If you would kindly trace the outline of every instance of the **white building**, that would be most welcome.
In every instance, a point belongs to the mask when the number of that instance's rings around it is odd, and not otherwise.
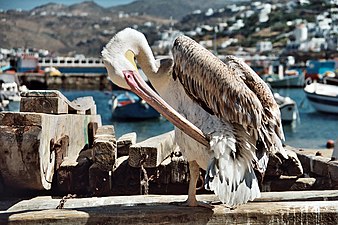
[[[313,51],[318,52],[322,50],[327,49],[327,43],[325,38],[313,38],[309,41],[308,46],[310,51]]]
[[[272,49],[272,43],[269,41],[261,41],[256,44],[256,49],[258,52],[262,52],[271,51]]]
[[[296,43],[300,43],[306,41],[307,41],[308,37],[308,29],[306,25],[304,24],[299,24],[295,30],[294,29],[294,34]]]

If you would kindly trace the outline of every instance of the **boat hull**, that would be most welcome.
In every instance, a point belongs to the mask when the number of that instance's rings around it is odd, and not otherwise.
[[[320,112],[331,113],[338,114],[338,86],[325,84],[315,83],[309,85],[304,88],[304,91],[308,100],[315,109]]]
[[[333,113],[338,114],[338,98],[335,98],[326,96],[322,96],[309,93],[306,94],[307,98],[311,104],[317,111],[329,113]]]
[[[121,120],[119,119],[128,120],[126,119],[133,120],[140,120],[158,118],[160,117],[160,113],[159,113],[153,108],[146,103],[136,102],[120,107],[116,107],[112,112],[112,118]]]
[[[297,120],[298,114],[298,110],[296,104],[292,103],[287,103],[289,104],[284,104],[279,106],[279,107],[281,114],[281,119],[283,124],[290,124],[294,121]]]
[[[269,83],[272,88],[276,88],[291,87],[303,87],[304,85],[304,79],[302,76],[304,75],[299,75],[295,76],[286,76],[281,79],[278,79],[270,77],[264,79],[265,82]]]
[[[156,110],[143,100],[138,97],[138,96],[131,92],[125,91],[123,91],[115,94],[112,98],[111,104],[112,106],[112,116],[113,120],[141,120],[158,118],[162,115],[158,112]]]

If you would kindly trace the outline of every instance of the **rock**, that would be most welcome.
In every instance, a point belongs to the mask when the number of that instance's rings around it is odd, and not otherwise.
[[[286,152],[288,156],[288,159],[286,159],[279,153],[270,156],[269,159],[268,166],[266,171],[265,176],[269,176],[276,177],[283,175],[290,176],[299,176],[303,174],[303,168],[301,163],[297,155],[294,151],[287,149],[285,149]]]

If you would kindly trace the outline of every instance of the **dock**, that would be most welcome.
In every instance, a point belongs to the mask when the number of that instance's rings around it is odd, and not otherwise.
[[[174,205],[169,203],[186,200],[186,195],[150,195],[101,197],[93,198],[83,198],[67,199],[64,204],[62,209],[56,209],[60,204],[61,199],[48,196],[37,197],[24,200],[0,201],[0,224],[26,225],[35,224],[244,224],[272,224],[276,225],[287,224],[317,224],[334,225],[338,224],[338,195],[337,191],[314,191],[310,192],[301,192],[296,195],[292,192],[280,192],[262,193],[262,197],[246,204],[233,209],[228,208],[218,203],[217,198],[213,195],[199,195],[197,199],[209,202],[215,202],[212,209],[197,207],[194,208]],[[290,196],[295,196],[291,200]]]

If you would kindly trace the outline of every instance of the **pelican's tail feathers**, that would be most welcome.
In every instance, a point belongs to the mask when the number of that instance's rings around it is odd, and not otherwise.
[[[252,152],[252,146],[247,143],[236,143],[234,138],[223,138],[210,142],[212,151],[213,149],[214,156],[210,162],[206,171],[205,188],[214,192],[225,205],[232,207],[251,201],[260,196],[260,192],[258,182],[252,167],[252,161],[256,158]],[[235,149],[239,145],[246,145],[247,149]]]

